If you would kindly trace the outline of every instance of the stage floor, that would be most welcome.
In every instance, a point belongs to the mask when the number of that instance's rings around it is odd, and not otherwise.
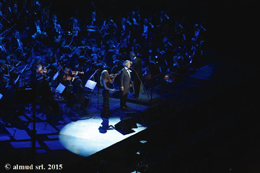
[[[81,156],[87,157],[98,152],[131,136],[146,129],[147,128],[139,124],[137,124],[137,128],[132,129],[134,132],[124,135],[115,129],[109,130],[104,134],[99,132],[98,127],[99,127],[101,122],[100,119],[89,119],[87,120],[79,120],[75,122],[72,122],[68,124],[62,128],[59,134],[59,139],[62,145],[67,149],[72,152]],[[114,125],[118,123],[121,119],[118,117],[114,117],[109,119],[109,123],[110,125]]]
[[[113,145],[142,131],[147,128],[137,123],[137,128],[134,128],[132,133],[126,134],[124,135],[115,129],[109,130],[104,134],[99,132],[99,127],[101,126],[102,120],[100,116],[102,108],[102,97],[101,94],[92,98],[87,108],[83,111],[73,107],[66,107],[66,103],[61,103],[60,106],[63,112],[61,116],[47,118],[37,105],[36,124],[36,152],[35,159],[36,163],[57,162],[62,163],[66,166],[76,163],[87,157]],[[25,114],[19,117],[19,121],[12,123],[1,122],[0,131],[1,165],[8,163],[22,163],[27,164],[32,163],[32,138],[31,138],[33,126],[32,119],[32,105],[26,105]],[[120,99],[110,98],[110,112],[109,125],[114,125],[120,122],[120,118],[125,117],[127,113],[139,114],[145,111],[149,107],[147,106],[131,103],[126,104],[132,109],[126,110],[120,110]],[[12,153],[16,153],[15,157]]]

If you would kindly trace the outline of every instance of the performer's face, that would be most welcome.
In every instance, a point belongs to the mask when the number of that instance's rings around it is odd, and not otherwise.
[[[129,68],[131,67],[131,64],[129,60],[126,64],[126,67]]]

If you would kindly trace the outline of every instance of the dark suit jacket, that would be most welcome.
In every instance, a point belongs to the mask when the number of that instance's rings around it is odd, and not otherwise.
[[[139,76],[141,79],[142,75],[142,59],[137,57],[133,62],[132,68],[133,66],[133,68]],[[132,74],[135,74],[134,76],[134,80],[138,80],[139,78],[136,76],[135,72]]]
[[[124,92],[122,93],[128,93],[129,87],[130,89],[131,78],[128,73],[126,69],[124,68],[121,73],[121,88],[123,85],[124,89]]]

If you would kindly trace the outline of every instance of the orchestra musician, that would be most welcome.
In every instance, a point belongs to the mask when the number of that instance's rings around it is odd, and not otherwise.
[[[33,35],[32,34],[32,38],[35,38],[36,39],[42,36],[42,35],[46,35],[46,33],[42,31],[42,26],[40,20],[41,19],[37,19],[35,22],[35,31]]]
[[[36,76],[38,80],[40,80],[44,78],[45,77],[47,77],[47,75],[46,75],[48,71],[47,70],[46,68],[42,68],[44,67],[40,64],[38,64],[36,70]]]
[[[107,19],[102,30],[108,30],[108,32],[104,32],[104,44],[100,43],[97,39],[89,39],[91,36],[84,37],[84,42],[81,48],[81,59],[79,55],[70,55],[68,61],[59,57],[71,52],[64,52],[72,49],[66,49],[65,42],[69,48],[76,46],[83,40],[81,36],[83,28],[79,25],[81,21],[74,19],[71,23],[69,30],[74,37],[68,39],[62,29],[67,28],[67,21],[61,22],[57,21],[57,16],[54,14],[50,26],[51,32],[47,31],[48,35],[48,39],[51,43],[50,48],[54,47],[57,52],[53,51],[53,60],[47,62],[48,59],[43,54],[41,63],[35,63],[37,68],[37,74],[40,80],[49,77],[48,70],[43,67],[44,62],[56,64],[58,67],[58,61],[62,59],[74,69],[66,68],[60,72],[61,81],[66,87],[70,94],[69,95],[75,94],[79,100],[82,92],[82,82],[78,76],[80,72],[72,70],[88,70],[95,66],[104,68],[104,63],[110,66],[114,66],[110,72],[114,72],[121,69],[121,59],[125,60],[129,58],[129,48],[132,46],[132,51],[136,53],[138,58],[132,57],[133,67],[138,72],[136,63],[139,57],[137,49],[139,49],[143,56],[142,61],[148,64],[151,60],[146,62],[144,58],[149,58],[149,56],[145,57],[144,53],[147,48],[142,43],[138,38],[143,37],[144,41],[150,44],[155,44],[148,48],[152,48],[156,44],[162,49],[158,51],[159,57],[166,57],[167,52],[173,52],[171,42],[175,47],[182,46],[177,41],[173,42],[175,40],[183,40],[183,34],[186,28],[182,27],[178,22],[171,23],[176,35],[172,42],[169,35],[162,34],[166,25],[170,23],[166,12],[162,11],[158,16],[157,21],[153,21],[149,18],[145,18],[140,22],[140,17],[137,11],[132,11],[129,17],[124,18],[116,24],[109,16]],[[15,52],[22,53],[28,47],[33,48],[36,42],[27,44],[28,37],[24,33],[30,33],[29,37],[35,33],[42,34],[47,26],[43,25],[44,20],[36,20],[41,18],[41,10],[45,3],[41,5],[38,0],[35,9],[28,8],[31,14],[25,9],[22,15],[26,15],[25,19],[27,19],[26,32],[20,28],[20,21],[15,28],[20,30],[11,30],[14,34],[9,38],[10,34],[2,34],[2,29],[11,25],[5,25],[9,22],[3,16],[10,20],[4,8],[0,8],[0,36],[4,37],[3,43],[7,39],[11,47],[1,44],[1,37],[0,39],[0,52],[9,52],[13,57]],[[121,78],[121,82],[122,96],[120,102],[121,109],[127,109],[126,102],[128,91],[130,86],[131,74],[128,67],[128,62],[125,62]],[[200,24],[196,24],[192,33],[192,40],[191,56],[195,65],[197,59],[200,48],[198,46],[202,38],[202,32],[207,31]],[[94,34],[102,22],[94,11],[91,15],[88,25],[90,26],[87,31]],[[183,54],[177,54],[174,59],[172,54],[170,58],[173,71],[179,69],[183,63]],[[139,97],[140,82],[133,72],[135,97]],[[150,43],[152,39],[151,31],[157,31],[161,31],[155,34],[162,38]],[[154,72],[153,67],[158,65],[151,63],[149,71]],[[11,6],[10,0],[5,3],[0,3],[4,6]],[[40,56],[46,51],[42,49],[37,49]],[[0,75],[4,69],[8,71],[8,67],[2,68],[1,64]],[[30,61],[22,61],[18,55],[19,62],[26,63]],[[102,45],[106,45],[107,49],[102,49]],[[95,34],[95,38],[99,38],[99,34]],[[62,43],[64,50],[57,51],[62,47]],[[20,38],[19,31],[23,31]],[[163,40],[165,46],[161,48]],[[37,58],[32,58],[35,62],[37,62]],[[117,35],[113,34],[116,29]],[[167,36],[169,39],[162,39]],[[155,58],[155,56],[150,56],[150,58]],[[62,65],[61,69],[67,65]],[[153,59],[155,63],[157,59]],[[151,73],[153,77],[155,73]],[[1,80],[4,78],[0,76]],[[7,61],[10,65],[10,61]]]
[[[62,70],[59,76],[59,80],[61,84],[62,84],[66,87],[64,91],[61,95],[64,97],[65,101],[67,101],[67,105],[70,106],[72,103],[72,99],[71,101],[72,96],[72,92],[73,88],[72,81],[74,81],[74,78],[72,77],[72,73],[70,68],[66,67],[66,68]]]
[[[81,108],[84,109],[83,107],[84,105],[84,98],[82,97],[83,91],[82,80],[76,75],[84,73],[82,72],[76,71],[72,71],[71,68],[67,67],[61,72],[62,73],[58,76],[60,77],[60,82],[66,87],[63,93],[62,92],[62,97],[63,95],[66,101],[67,99],[68,106],[72,104],[72,100],[74,97],[74,101],[81,103]]]
[[[59,106],[59,104],[54,100],[54,96],[51,90],[51,88],[49,84],[49,81],[45,79],[49,78],[48,77],[47,72],[49,71],[40,64],[33,68],[36,68],[32,75],[36,75],[35,76],[31,78],[36,79],[35,83],[36,89],[35,87],[36,93],[36,103],[40,103],[40,105],[44,105],[46,108],[46,112],[48,108],[48,110],[52,115],[56,115],[60,113]]]
[[[0,54],[5,53],[7,53],[7,51],[5,47],[5,43],[3,43],[3,41],[4,37],[0,36]]]
[[[17,30],[15,30],[11,39],[10,45],[9,47],[9,51],[17,55],[18,55],[18,59],[22,59],[24,53],[23,44],[22,40],[21,40],[19,31]]]
[[[77,37],[79,33],[81,30],[79,24],[78,25],[78,20],[74,18],[72,22],[72,29],[71,27],[72,35],[73,37]]]
[[[139,28],[140,24],[141,23],[137,23],[140,21],[137,20],[135,11],[132,11],[128,19],[129,23],[130,21],[129,25],[131,25],[130,29],[131,35],[129,40],[132,45],[133,40],[136,38],[138,38],[139,32],[140,26]]]
[[[49,44],[53,45],[53,51],[56,53],[58,53],[60,49],[62,44],[62,40],[64,33],[63,29],[62,29],[60,24],[56,23],[54,23],[53,27],[50,32],[51,32],[51,43]]]
[[[128,37],[126,36],[130,35],[130,24],[131,24],[130,22],[125,19],[127,18],[122,18],[121,20],[121,24],[119,28],[118,26],[117,33],[117,37],[119,42],[122,38]]]
[[[151,32],[152,27],[153,29],[154,27],[151,22],[150,23],[146,17],[143,21],[143,25],[142,29],[143,27],[142,38],[143,36],[146,41],[148,39],[148,35],[149,37]]]

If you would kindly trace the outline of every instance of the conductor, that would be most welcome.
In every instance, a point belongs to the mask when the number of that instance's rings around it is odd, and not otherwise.
[[[126,110],[131,108],[126,105],[127,96],[129,91],[130,86],[131,87],[132,87],[131,80],[131,73],[130,75],[131,71],[130,69],[131,65],[131,61],[130,60],[126,60],[123,64],[124,68],[122,69],[121,76],[121,87],[122,93],[120,101],[120,108]]]

